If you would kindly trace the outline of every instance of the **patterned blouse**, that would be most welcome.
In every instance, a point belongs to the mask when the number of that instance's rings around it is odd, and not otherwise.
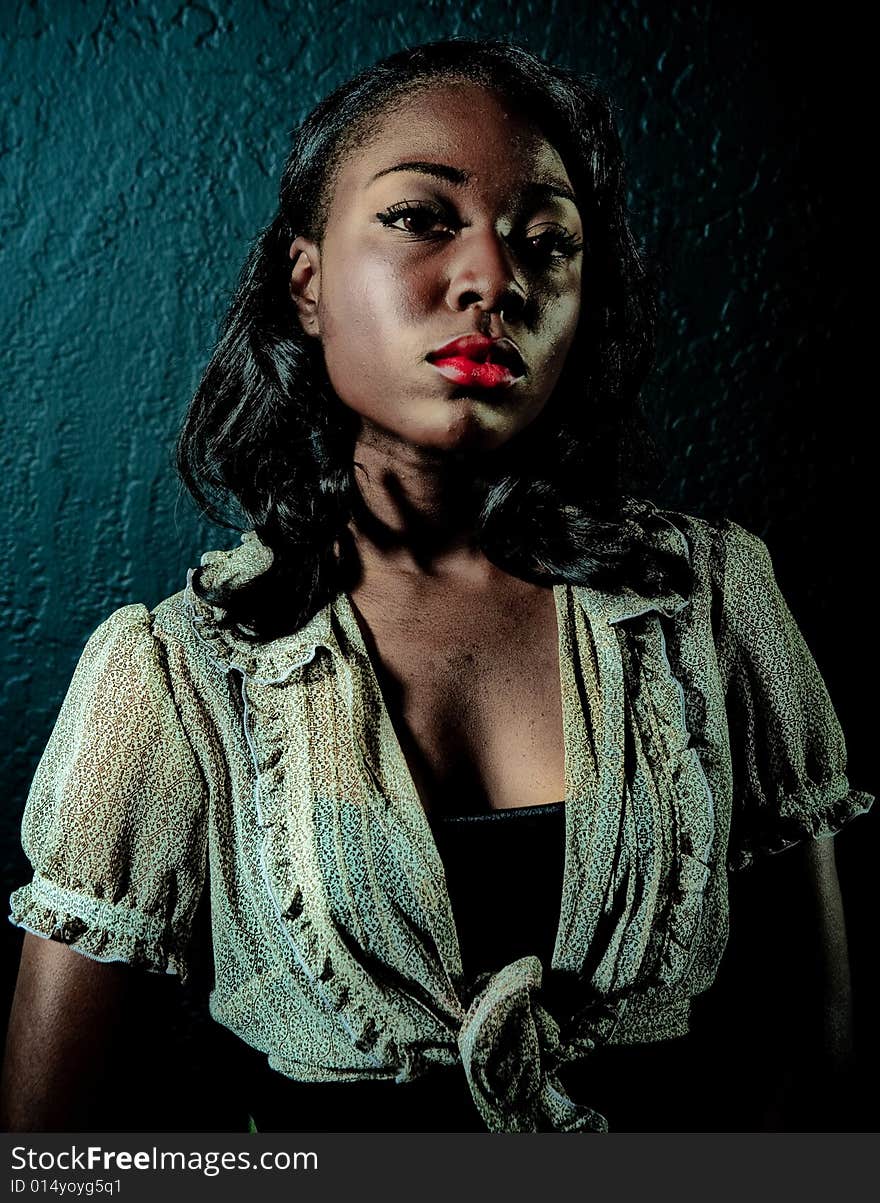
[[[633,501],[633,515],[648,540],[690,561],[694,581],[689,597],[556,585],[566,784],[565,858],[561,908],[551,962],[529,955],[470,979],[465,974],[443,866],[347,594],[341,593],[295,633],[257,644],[237,638],[189,585],[154,608],[131,604],[112,613],[88,641],[34,779],[23,816],[22,840],[35,875],[11,895],[11,922],[94,958],[187,976],[194,918],[204,887],[209,889],[215,979],[209,1002],[212,1017],[266,1057],[274,1070],[302,1082],[411,1079],[460,1062],[477,1109],[490,1131],[603,1131],[604,1116],[569,1096],[556,1071],[600,1046],[665,1040],[687,1033],[690,1000],[712,984],[727,940],[727,873],[806,838],[829,836],[873,801],[847,782],[844,739],[821,676],[778,588],[765,544],[732,521],[716,523]],[[267,569],[272,553],[250,532],[238,547],[202,556],[204,582],[235,588]]]

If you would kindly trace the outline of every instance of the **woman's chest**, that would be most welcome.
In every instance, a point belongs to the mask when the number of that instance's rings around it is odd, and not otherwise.
[[[269,925],[279,919],[296,932],[330,913],[337,928],[410,975],[413,931],[429,931],[444,973],[426,963],[423,968],[437,987],[461,972],[459,946],[440,858],[423,810],[483,810],[545,803],[565,797],[563,884],[553,962],[557,969],[578,973],[589,955],[589,978],[599,991],[643,979],[669,984],[685,970],[701,926],[701,903],[712,861],[722,853],[729,810],[728,752],[707,705],[692,705],[700,648],[664,636],[654,615],[624,631],[591,617],[577,592],[555,589],[556,614],[537,604],[524,624],[522,615],[415,610],[411,638],[388,638],[374,617],[375,633],[341,594],[321,646],[290,652],[287,666],[278,658],[244,681],[242,767],[251,760],[253,772],[235,772],[227,810],[221,790],[213,810],[224,837],[214,843],[219,878],[227,883],[234,913],[249,914],[271,883]],[[528,739],[549,693],[556,706],[556,719],[544,727],[544,739],[558,744],[555,762],[539,747],[527,775],[493,727],[504,722]],[[503,687],[511,703],[488,717],[479,700]],[[427,731],[420,730],[412,693],[428,713]],[[544,783],[544,793],[527,792],[536,779]],[[322,961],[313,970],[322,983]]]
[[[411,605],[389,609],[371,603],[369,598],[353,597],[390,718],[425,811],[430,814],[539,805],[565,797],[565,770],[556,609],[552,590],[529,586],[504,596],[489,594],[476,599],[450,598],[427,607],[414,598]]]

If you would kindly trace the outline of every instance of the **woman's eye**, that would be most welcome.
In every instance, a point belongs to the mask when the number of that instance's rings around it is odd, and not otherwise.
[[[454,222],[441,208],[421,201],[402,201],[377,214],[376,218],[385,226],[411,235],[416,238],[425,238],[446,235],[454,229]],[[527,232],[519,238],[510,240],[519,243],[524,256],[537,262],[559,263],[574,257],[583,246],[582,240],[563,227],[548,226]]]
[[[564,228],[553,226],[539,230],[527,232],[524,236],[523,241],[530,253],[540,257],[553,258],[561,260],[573,258],[582,247],[583,243],[581,239]]]
[[[384,211],[376,214],[377,219],[385,226],[418,236],[427,234],[439,226],[449,229],[450,223],[446,215],[439,209],[421,202],[413,202],[405,201],[391,206]]]

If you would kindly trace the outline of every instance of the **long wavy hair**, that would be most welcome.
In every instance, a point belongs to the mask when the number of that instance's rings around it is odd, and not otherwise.
[[[348,527],[360,499],[353,468],[358,418],[332,391],[319,342],[303,333],[289,290],[289,244],[301,234],[321,245],[338,170],[348,152],[396,102],[438,82],[468,80],[494,90],[526,113],[560,154],[578,197],[585,233],[584,296],[577,334],[551,399],[529,428],[477,466],[472,477],[479,546],[497,566],[530,580],[655,588],[680,587],[681,564],[639,540],[638,525],[623,518],[628,493],[657,477],[657,455],[640,412],[640,392],[654,357],[655,293],[628,220],[622,151],[611,104],[594,79],[544,62],[522,46],[507,41],[451,39],[405,49],[368,68],[321,100],[295,131],[280,183],[278,211],[252,244],[215,348],[186,416],[177,447],[178,472],[203,512],[216,523],[235,529],[252,528],[273,554],[272,567],[248,585],[215,597],[195,574],[194,587],[244,635],[263,640],[296,629],[355,577],[357,569]]]

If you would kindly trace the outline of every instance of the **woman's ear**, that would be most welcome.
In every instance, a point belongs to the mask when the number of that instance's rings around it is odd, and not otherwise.
[[[306,334],[316,337],[320,337],[320,328],[318,316],[318,304],[320,289],[320,253],[316,243],[298,235],[291,244],[289,256],[293,263],[289,285],[290,295],[297,307],[301,326]]]

